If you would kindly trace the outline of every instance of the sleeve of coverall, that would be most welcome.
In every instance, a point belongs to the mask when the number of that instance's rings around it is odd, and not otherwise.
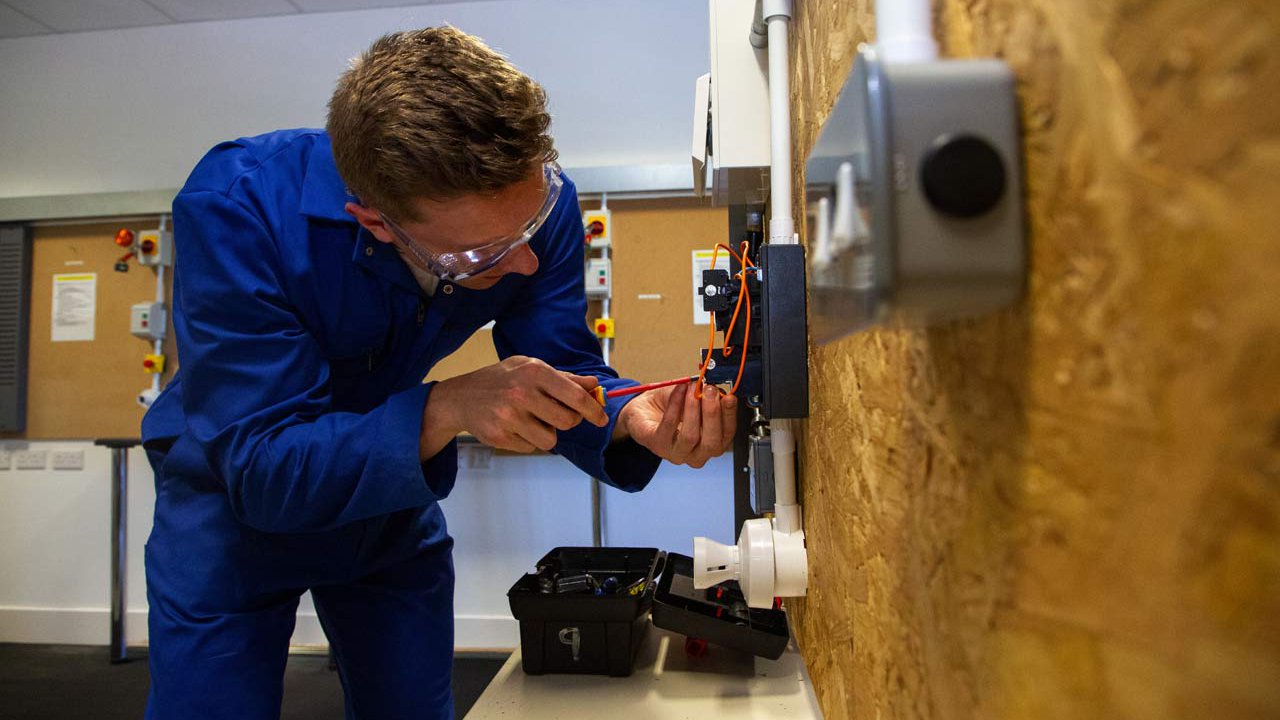
[[[447,494],[453,483],[452,445],[423,466],[418,458],[423,409],[432,386],[423,384],[394,395],[366,414],[331,411],[329,365],[315,339],[307,332],[281,288],[281,267],[277,246],[258,216],[235,199],[218,191],[198,191],[181,193],[173,204],[179,258],[174,322],[180,348],[184,411],[190,431],[202,448],[210,468],[227,489],[234,512],[245,524],[269,532],[320,531],[364,518],[422,505]]]
[[[598,340],[587,327],[583,269],[584,257],[583,227],[575,186],[568,180],[552,215],[533,244],[540,267],[530,279],[526,291],[496,321],[493,337],[498,355],[503,358],[519,354],[541,359],[556,368],[581,375],[595,375],[607,389],[636,385],[635,381],[619,379],[615,371],[604,364]],[[661,459],[632,440],[609,443],[620,411],[635,396],[607,399],[608,425],[602,429],[584,421],[568,431],[559,431],[555,451],[588,474],[624,491],[639,491],[650,481]]]

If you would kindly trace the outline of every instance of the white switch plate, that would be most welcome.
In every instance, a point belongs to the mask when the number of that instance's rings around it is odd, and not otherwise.
[[[84,470],[84,450],[56,450],[52,452],[52,469],[57,470]]]
[[[14,453],[16,468],[20,470],[41,470],[45,469],[47,460],[47,451],[43,450],[22,450]]]
[[[7,449],[0,449],[0,470],[10,470],[12,461],[11,457],[12,453]]]

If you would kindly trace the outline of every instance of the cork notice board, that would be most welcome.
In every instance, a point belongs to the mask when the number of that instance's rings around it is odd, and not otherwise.
[[[131,262],[129,273],[114,272],[113,264],[124,252],[112,242],[117,229],[126,226],[136,230],[154,228],[159,220],[151,220],[35,228],[33,237],[27,421],[25,433],[5,435],[33,439],[64,439],[138,435],[143,410],[135,401],[138,392],[150,385],[151,378],[142,368],[143,355],[151,351],[151,343],[134,337],[129,333],[130,305],[155,298],[155,273]],[[54,274],[96,275],[95,309],[92,341],[52,342],[53,275]],[[166,348],[170,370],[177,365],[171,339]]]
[[[7,436],[39,439],[138,436],[143,411],[134,398],[151,381],[140,365],[151,344],[129,334],[130,305],[154,298],[155,272],[131,263],[128,274],[112,270],[121,252],[111,240],[122,225],[137,230],[155,226],[155,221],[130,221],[35,228],[33,246],[27,432]],[[613,219],[614,298],[612,309],[617,335],[611,360],[621,374],[645,382],[695,373],[699,349],[706,345],[708,326],[692,324],[691,250],[709,248],[727,236],[727,211],[687,199],[610,202]],[[96,274],[96,306],[93,341],[51,342],[53,278],[54,274]],[[440,363],[428,378],[439,379],[455,376],[497,361],[489,331],[481,330],[454,354]],[[166,382],[178,362],[171,328],[165,350],[168,360]],[[584,322],[600,315],[600,303],[592,302]]]

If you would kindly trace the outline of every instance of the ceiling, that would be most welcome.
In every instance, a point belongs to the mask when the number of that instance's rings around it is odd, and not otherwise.
[[[0,38],[7,38],[216,20],[329,12],[464,1],[477,2],[483,0],[0,0]]]

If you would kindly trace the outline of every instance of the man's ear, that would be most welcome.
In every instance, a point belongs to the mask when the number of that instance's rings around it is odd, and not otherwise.
[[[370,232],[378,241],[389,244],[393,242],[390,231],[379,212],[356,203],[349,202],[344,205],[344,210],[355,218],[361,226]]]

